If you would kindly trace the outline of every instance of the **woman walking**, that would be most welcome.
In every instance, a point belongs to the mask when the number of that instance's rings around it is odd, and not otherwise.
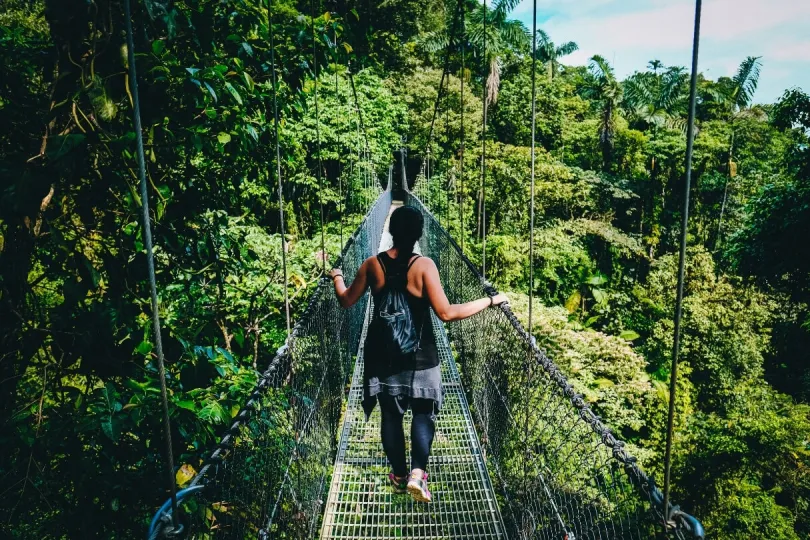
[[[365,260],[358,270],[355,280],[347,288],[340,269],[330,271],[340,305],[344,308],[351,307],[363,296],[367,288],[371,289],[375,307],[372,322],[380,319],[379,309],[385,293],[395,288],[402,289],[410,315],[407,323],[418,335],[414,352],[407,354],[391,354],[392,343],[380,343],[381,337],[369,334],[365,346],[364,407],[367,419],[378,400],[381,408],[381,440],[392,470],[388,477],[395,493],[410,493],[416,501],[430,502],[432,497],[427,485],[428,476],[426,469],[435,432],[435,421],[442,404],[443,393],[437,344],[430,316],[430,308],[445,322],[462,320],[508,300],[501,294],[462,304],[450,304],[442,287],[435,263],[430,259],[413,253],[415,245],[423,233],[424,217],[414,207],[402,206],[390,215],[389,231],[393,239],[393,247]],[[406,458],[403,418],[409,407],[413,414],[411,429],[411,466],[409,475]]]

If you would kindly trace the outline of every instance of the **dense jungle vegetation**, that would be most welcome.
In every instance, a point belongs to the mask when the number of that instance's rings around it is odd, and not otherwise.
[[[123,9],[119,0],[3,0],[0,11],[0,533],[19,538],[130,538],[142,535],[165,492],[159,386],[150,335],[151,311],[141,226]],[[693,185],[673,472],[675,500],[703,521],[711,538],[810,539],[810,167],[810,95],[795,87],[773,104],[758,104],[755,93],[763,60],[742,52],[735,77],[699,80]],[[178,486],[186,482],[285,337],[280,228],[273,160],[272,85],[266,0],[133,1],[137,54],[169,390]],[[627,442],[649,472],[661,482],[684,170],[688,71],[653,60],[622,81],[607,60],[596,55],[585,68],[564,65],[576,44],[539,34],[537,124],[536,337],[610,426]],[[413,174],[424,157],[455,1],[407,0],[309,2],[277,0],[270,8],[276,43],[286,238],[294,316],[321,274],[321,259],[338,254],[342,230],[351,231],[374,196],[372,176],[383,177],[404,139]],[[434,170],[424,196],[474,260],[481,262],[482,228],[487,230],[487,276],[510,295],[516,312],[527,312],[531,80],[531,32],[510,16],[516,0],[494,0],[486,14],[475,0],[466,0],[465,57],[456,49],[449,59],[449,90],[439,109],[431,152]],[[480,186],[482,111],[487,102],[485,201]],[[367,152],[347,73],[351,67],[369,143]],[[464,84],[464,176],[460,149],[462,79]],[[327,254],[320,253],[320,230],[326,234]]]

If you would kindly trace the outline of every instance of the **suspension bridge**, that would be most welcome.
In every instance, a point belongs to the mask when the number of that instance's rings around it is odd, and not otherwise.
[[[664,495],[593,410],[531,337],[531,314],[528,332],[506,304],[490,308],[470,319],[445,325],[432,315],[439,346],[446,402],[438,420],[433,454],[428,465],[434,499],[430,505],[415,503],[406,495],[394,495],[386,483],[387,463],[379,439],[379,411],[366,423],[361,409],[363,356],[362,342],[372,303],[370,296],[346,311],[339,306],[329,279],[322,278],[306,308],[225,433],[188,486],[175,493],[171,445],[167,447],[172,497],[154,514],[148,538],[174,538],[469,539],[582,539],[704,538],[701,522],[667,501],[672,409],[665,470],[667,482]],[[403,162],[390,167],[387,182],[369,178],[368,186],[378,186],[378,197],[345,245],[335,265],[341,267],[348,283],[354,278],[361,263],[391,241],[384,228],[393,205],[406,203],[422,211],[426,230],[418,245],[421,252],[435,261],[450,303],[461,303],[497,293],[420,198],[429,170],[432,121],[423,172],[409,183]],[[160,336],[141,128],[129,2],[125,0],[138,156],[156,335]],[[435,121],[459,22],[463,20],[463,2],[459,2],[448,43],[444,70],[433,115]],[[697,9],[687,161],[691,160],[700,0]],[[156,343],[167,433],[170,429],[160,339]],[[278,194],[282,198],[277,106],[273,94]],[[273,88],[276,80],[272,23],[270,41]],[[534,164],[532,160],[531,228],[534,224]],[[532,80],[532,133],[534,129],[535,84]],[[462,116],[461,164],[465,146]],[[486,174],[484,145],[480,174]],[[394,177],[400,178],[400,189],[393,189]],[[486,99],[483,137],[486,141]]]
[[[246,404],[189,487],[177,493],[184,529],[189,538],[422,538],[426,539],[473,538],[652,538],[663,520],[662,494],[549,358],[537,347],[506,304],[467,320],[444,326],[434,315],[433,323],[439,337],[446,402],[438,421],[436,440],[429,467],[435,499],[430,505],[414,503],[407,495],[394,495],[386,485],[387,463],[379,441],[379,411],[366,424],[362,410],[362,336],[368,320],[370,297],[348,310],[340,309],[328,279],[321,280],[306,310],[293,329],[291,337],[266,370]],[[420,209],[427,220],[420,250],[436,262],[450,302],[459,303],[496,293],[422,202],[409,191],[404,202]],[[344,247],[339,263],[350,281],[364,259],[386,246],[385,222],[393,203],[389,185]],[[679,538],[702,538],[702,525],[694,518],[671,507],[672,533]],[[152,522],[151,537],[160,538],[173,526],[168,501]]]

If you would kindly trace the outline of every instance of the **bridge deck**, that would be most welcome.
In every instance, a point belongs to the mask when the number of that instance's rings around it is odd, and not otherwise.
[[[414,538],[425,539],[491,539],[504,537],[502,521],[457,369],[442,323],[432,314],[440,352],[445,399],[437,424],[437,430],[428,467],[433,503],[427,504],[414,502],[409,495],[395,495],[388,484],[387,475],[390,470],[380,442],[380,412],[378,406],[367,423],[361,406],[362,396],[363,354],[361,345],[354,373],[321,530],[321,539],[355,539],[359,538],[392,539]],[[391,245],[387,229],[381,243],[381,249]],[[406,440],[410,431],[410,411],[405,418]]]

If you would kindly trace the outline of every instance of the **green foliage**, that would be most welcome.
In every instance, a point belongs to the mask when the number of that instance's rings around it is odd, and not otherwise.
[[[533,326],[538,337],[538,344],[566,372],[577,391],[582,393],[593,409],[624,439],[633,444],[633,453],[645,462],[652,461],[656,454],[654,450],[646,450],[638,446],[642,434],[648,433],[651,410],[665,407],[663,396],[653,391],[653,383],[645,370],[645,360],[626,340],[570,324],[566,309],[545,307],[538,302],[533,309]],[[528,297],[515,292],[509,296],[512,307],[522,323],[527,324]]]
[[[692,367],[693,373],[691,379],[699,402],[711,410],[724,410],[732,405],[738,396],[736,389],[739,385],[761,380],[763,357],[767,344],[771,305],[757,291],[739,286],[735,287],[733,280],[725,276],[716,277],[714,263],[709,253],[699,248],[693,248],[689,252],[683,311],[681,359]],[[638,293],[639,298],[649,303],[649,308],[667,314],[653,326],[651,340],[647,347],[648,358],[653,365],[666,370],[672,346],[672,315],[674,311],[673,292],[677,279],[677,255],[668,255],[656,261],[648,278],[646,290]]]
[[[10,487],[0,522],[11,537],[132,537],[142,535],[165,487],[161,410],[134,151],[121,3],[100,2],[90,11],[83,2],[37,2],[11,4],[0,31],[0,58],[4,73],[16,73],[0,82],[0,115],[13,129],[0,137],[0,172],[10,180],[0,192],[0,284],[2,345],[0,471]],[[200,459],[237,411],[285,336],[281,253],[286,248],[293,315],[297,315],[321,271],[320,229],[326,227],[326,256],[332,260],[339,251],[338,220],[357,221],[343,210],[365,213],[378,174],[382,176],[406,125],[403,107],[394,102],[382,78],[367,70],[354,75],[371,153],[360,160],[357,114],[343,69],[334,93],[334,72],[321,69],[330,60],[345,66],[349,49],[330,50],[327,35],[342,35],[343,23],[336,16],[302,17],[290,2],[272,4],[276,44],[281,157],[286,237],[283,249],[279,228],[270,54],[265,6],[258,0],[229,5],[209,0],[193,6],[152,2],[136,11],[136,48],[156,257],[156,264],[175,459],[187,471],[199,468]],[[313,22],[319,31],[321,159],[317,159],[313,76],[308,64]],[[321,191],[315,171],[324,166]]]
[[[531,261],[534,274],[536,336],[591,404],[626,441],[660,482],[672,343],[677,257],[685,170],[686,70],[655,62],[621,82],[603,56],[594,56],[589,67],[560,65],[576,44],[555,45],[542,30],[538,36],[534,260],[528,261],[531,182],[531,35],[512,15],[516,1],[467,6],[466,57],[451,51],[442,102],[435,109],[455,3],[406,0],[349,3],[342,12],[315,11],[291,1],[271,2],[276,64],[272,66],[266,1],[174,3],[154,0],[135,4],[136,48],[174,445],[182,485],[199,466],[200,457],[232,416],[285,335],[281,255],[286,251],[294,316],[320,276],[322,260],[338,254],[341,235],[364,213],[403,138],[410,153],[408,175],[429,155],[428,177],[419,192],[475,262],[482,262],[483,236],[487,231],[487,278],[510,290],[516,311],[525,317]],[[0,190],[0,424],[0,474],[9,487],[0,520],[4,532],[16,537],[132,537],[141,534],[163,488],[162,430],[137,176],[121,4],[104,0],[5,0],[0,20],[0,173],[6,181]],[[748,56],[733,78],[699,79],[692,201],[675,427],[674,496],[718,538],[806,538],[810,531],[808,492],[810,289],[806,232],[810,227],[810,100],[801,89],[790,89],[776,105],[754,105],[761,59]],[[277,98],[284,223],[280,223],[272,99]],[[279,425],[270,443],[286,445],[292,428]],[[488,104],[487,144],[480,142],[484,101]],[[350,64],[357,92],[356,105],[347,72]]]
[[[498,140],[520,146],[531,146],[531,123],[526,121],[526,111],[531,111],[531,63],[527,61],[520,65],[516,73],[502,82],[497,103],[490,113],[490,129],[494,130]],[[536,144],[552,152],[560,147],[563,117],[563,109],[559,98],[560,86],[554,84],[543,76],[542,66],[538,64],[536,103]]]
[[[774,393],[762,384],[740,384],[737,391],[741,395],[736,407],[724,414],[713,413],[696,415],[679,443],[683,458],[676,466],[676,474],[681,478],[679,490],[695,493],[692,500],[696,511],[703,513],[708,534],[720,534],[729,538],[749,538],[751,530],[758,530],[766,538],[804,538],[809,531],[806,517],[810,502],[810,477],[807,472],[810,455],[807,442],[810,437],[810,411],[806,405],[796,406],[787,398]]]

